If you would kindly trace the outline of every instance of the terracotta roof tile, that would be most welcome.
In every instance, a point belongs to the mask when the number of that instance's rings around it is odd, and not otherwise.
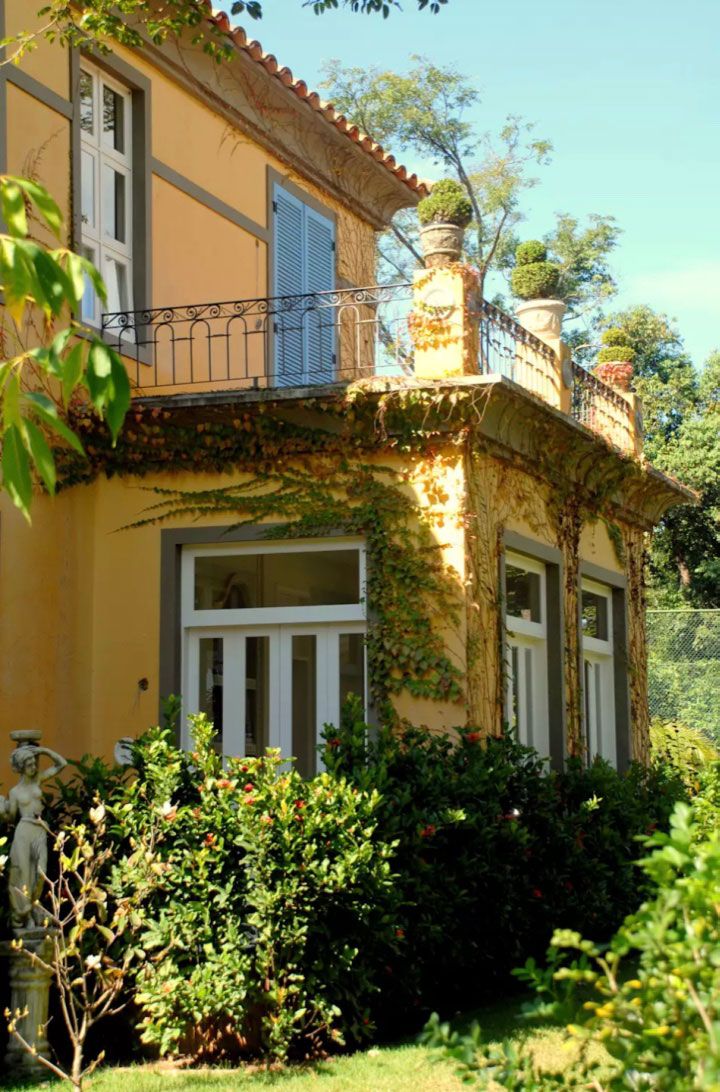
[[[415,173],[411,173],[380,145],[334,108],[332,103],[322,100],[318,93],[309,89],[304,81],[296,78],[288,67],[280,66],[275,56],[264,51],[260,42],[249,39],[243,27],[232,27],[228,14],[221,11],[210,16],[215,25],[230,37],[237,49],[244,52],[316,112],[320,114],[325,120],[347,136],[361,150],[380,163],[401,182],[418,196],[425,196],[429,187]],[[204,6],[212,13],[211,0],[201,0]]]

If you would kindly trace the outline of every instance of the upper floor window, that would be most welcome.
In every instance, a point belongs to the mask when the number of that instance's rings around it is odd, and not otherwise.
[[[546,593],[546,566],[536,559],[508,552],[505,559],[506,651],[506,718],[511,728],[515,730],[521,743],[532,747],[546,757],[550,751],[549,728]]]
[[[108,297],[106,308],[109,312],[132,310],[132,115],[130,91],[96,67],[84,61],[80,72],[81,244],[83,254],[98,267],[107,287]],[[105,309],[89,284],[82,302],[83,321],[99,326],[101,310]]]
[[[612,592],[609,587],[583,579],[581,590],[582,653],[583,663],[583,713],[588,757],[592,759],[598,754],[613,765],[617,764],[617,748],[615,714],[615,695]]]

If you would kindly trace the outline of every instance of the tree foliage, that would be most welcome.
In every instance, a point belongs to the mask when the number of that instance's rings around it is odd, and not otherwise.
[[[713,353],[701,373],[695,368],[671,319],[643,305],[607,316],[607,327],[621,331],[624,342],[635,350],[634,385],[643,402],[646,456],[652,464],[697,490],[700,504],[672,509],[661,522],[653,537],[651,568],[658,598],[665,605],[685,604],[701,607],[720,607],[720,353]]]
[[[0,236],[0,287],[5,301],[0,320],[0,434],[2,487],[29,520],[34,474],[51,494],[56,486],[55,446],[63,444],[82,454],[82,443],[63,418],[72,399],[84,396],[107,421],[114,443],[130,402],[129,381],[121,359],[103,341],[86,330],[72,317],[79,312],[87,279],[92,282],[95,292],[104,300],[107,294],[99,273],[88,260],[65,247],[47,247],[33,237],[33,230],[44,230],[60,241],[63,223],[61,211],[45,189],[33,180],[0,175],[0,207],[8,231]]]
[[[338,109],[347,114],[374,139],[404,155],[432,164],[461,184],[472,206],[472,219],[465,237],[464,260],[479,269],[482,291],[490,271],[509,274],[517,242],[516,228],[523,218],[523,200],[527,191],[538,185],[535,169],[548,163],[552,149],[549,141],[535,137],[533,125],[516,116],[509,116],[498,133],[482,132],[471,117],[481,100],[475,83],[451,66],[440,67],[427,58],[414,56],[412,66],[405,74],[377,68],[344,67],[336,60],[325,65],[323,84]],[[559,265],[562,297],[569,302],[570,316],[583,315],[613,294],[616,285],[607,265],[607,256],[616,244],[620,231],[612,218],[593,214],[585,226],[572,216],[562,213],[544,241]],[[423,263],[418,243],[415,212],[399,212],[380,244],[379,274],[381,279],[408,279]]]

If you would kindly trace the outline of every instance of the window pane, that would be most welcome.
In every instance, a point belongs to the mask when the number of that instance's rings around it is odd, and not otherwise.
[[[316,705],[316,684],[317,668],[315,635],[294,635],[292,639],[292,678],[291,685],[292,707],[292,747],[296,762],[296,768],[303,777],[312,777],[316,771],[317,722]]]
[[[540,596],[541,583],[539,574],[524,570],[508,562],[506,566],[506,610],[507,614],[527,621],[538,622],[542,620]]]
[[[95,180],[95,157],[83,148],[81,155],[81,217],[83,225],[96,230],[96,203]]]
[[[583,635],[601,640],[609,640],[608,617],[608,602],[606,597],[583,589],[581,597],[582,630]]]
[[[93,91],[93,82],[92,77],[87,71],[81,71],[80,76],[80,123],[82,131],[91,134],[94,132],[94,114]]]
[[[363,634],[340,634],[339,639],[340,689],[339,694],[340,708],[351,693],[358,696],[364,701],[365,685],[364,681],[365,669],[365,643]]]
[[[198,711],[206,714],[215,726],[214,748],[218,753],[222,753],[223,713],[223,642],[221,638],[199,638],[199,691],[197,705]]]
[[[245,688],[246,692],[245,713],[245,750],[247,755],[253,756],[262,755],[268,745],[269,661],[269,637],[247,637],[246,642],[246,673]]]
[[[97,317],[97,299],[94,287],[90,279],[85,274],[84,279],[84,291],[82,300],[81,313],[83,321],[90,322],[96,321]],[[95,264],[96,260],[95,251],[90,247],[84,246],[82,249],[83,256]]]
[[[103,130],[105,134],[109,134],[110,143],[114,149],[121,153],[125,152],[124,141],[124,114],[125,102],[124,97],[103,84]]]
[[[127,267],[124,263],[106,255],[104,277],[107,290],[107,301],[108,313],[120,312],[129,310],[128,274]]]
[[[197,557],[195,563],[195,610],[351,604],[359,602],[359,552],[355,550],[323,550],[311,552],[250,554]]]
[[[103,181],[102,206],[103,236],[122,243],[126,243],[126,176],[105,163],[102,169]]]

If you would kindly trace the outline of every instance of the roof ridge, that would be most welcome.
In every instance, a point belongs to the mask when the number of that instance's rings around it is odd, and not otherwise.
[[[334,107],[333,103],[322,99],[318,92],[309,89],[305,81],[296,78],[289,67],[281,65],[273,54],[265,52],[260,42],[249,38],[242,26],[233,27],[227,13],[223,11],[213,12],[212,0],[199,0],[209,13],[208,18],[220,31],[228,36],[236,47],[245,53],[290,91],[339,131],[348,137],[360,150],[381,164],[416,195],[422,196],[428,192],[428,185],[414,173],[410,173],[406,167],[398,163],[395,157],[369,135],[361,131],[359,127]]]

